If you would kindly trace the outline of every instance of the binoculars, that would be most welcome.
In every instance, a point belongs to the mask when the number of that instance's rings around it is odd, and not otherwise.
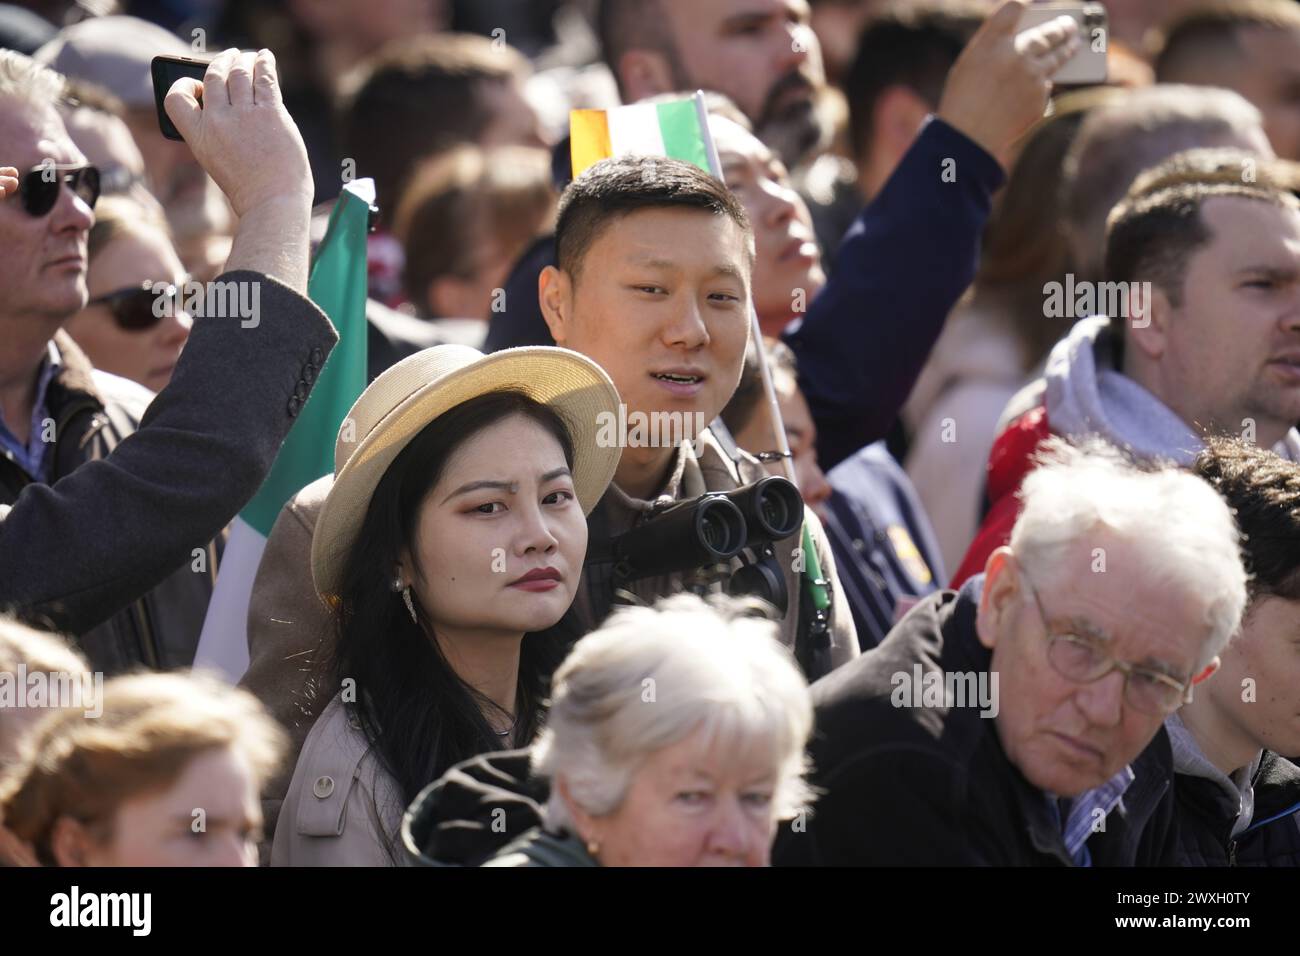
[[[626,581],[702,568],[728,561],[747,547],[760,549],[797,532],[803,524],[804,502],[795,485],[783,477],[769,476],[741,488],[725,492],[713,492],[671,505],[639,526],[613,538],[608,547],[615,577]]]

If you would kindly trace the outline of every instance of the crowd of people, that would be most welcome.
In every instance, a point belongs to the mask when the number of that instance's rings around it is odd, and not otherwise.
[[[0,866],[1300,865],[1300,36],[1295,0],[1110,0],[1108,32],[1063,15],[1026,29],[1026,0],[330,0],[81,4],[36,0],[0,7]],[[345,185],[374,182],[364,323],[368,383],[332,435],[333,469],[287,499],[246,582],[247,670],[224,678],[195,665],[233,520],[261,488],[340,337],[308,290],[309,265]],[[632,152],[572,174],[569,110],[667,103],[696,94],[716,166]],[[191,315],[178,289],[198,283],[255,290],[259,316]],[[180,79],[156,103],[149,62],[160,54],[209,60],[203,80]],[[1109,80],[1083,87],[1052,83],[1061,66],[1087,55],[1104,57]],[[607,427],[638,418],[674,424],[670,442]],[[183,139],[162,136],[160,107]]]

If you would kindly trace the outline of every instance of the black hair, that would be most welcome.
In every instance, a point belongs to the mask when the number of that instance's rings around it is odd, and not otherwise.
[[[747,237],[752,236],[752,229],[744,208],[724,184],[693,164],[654,156],[602,160],[592,166],[570,184],[559,200],[556,228],[556,266],[576,278],[588,250],[602,231],[613,222],[631,213],[645,209],[664,208],[694,209],[731,218]]]
[[[482,712],[497,706],[458,676],[431,635],[428,610],[416,605],[421,624],[412,622],[401,596],[391,588],[394,571],[404,550],[415,558],[420,506],[462,444],[476,433],[510,416],[522,415],[542,426],[558,440],[572,469],[574,452],[570,430],[557,412],[516,390],[498,390],[464,402],[433,420],[407,445],[388,468],[374,491],[359,533],[345,563],[335,615],[338,643],[326,667],[336,689],[350,678],[356,691],[355,712],[363,731],[407,802],[455,763],[481,753],[502,748],[502,739],[493,732]],[[538,731],[549,678],[562,659],[569,642],[559,626],[525,635],[521,646],[516,707],[516,742],[530,741]]]

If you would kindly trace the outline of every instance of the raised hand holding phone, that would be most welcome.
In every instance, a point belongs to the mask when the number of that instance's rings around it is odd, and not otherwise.
[[[165,111],[202,167],[225,193],[240,221],[226,269],[246,268],[270,274],[305,293],[307,276],[310,210],[314,184],[303,138],[283,104],[274,55],[266,49],[253,53],[230,49],[213,58],[201,81],[188,77],[177,80],[164,97]]]

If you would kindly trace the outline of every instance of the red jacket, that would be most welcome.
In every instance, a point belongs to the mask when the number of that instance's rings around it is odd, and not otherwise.
[[[1045,406],[1039,405],[1014,420],[995,441],[989,456],[987,490],[991,507],[952,580],[949,587],[957,589],[969,578],[982,572],[989,557],[997,548],[1007,543],[1020,510],[1020,500],[1017,493],[1024,478],[1033,467],[1033,456],[1039,447],[1051,434]]]

